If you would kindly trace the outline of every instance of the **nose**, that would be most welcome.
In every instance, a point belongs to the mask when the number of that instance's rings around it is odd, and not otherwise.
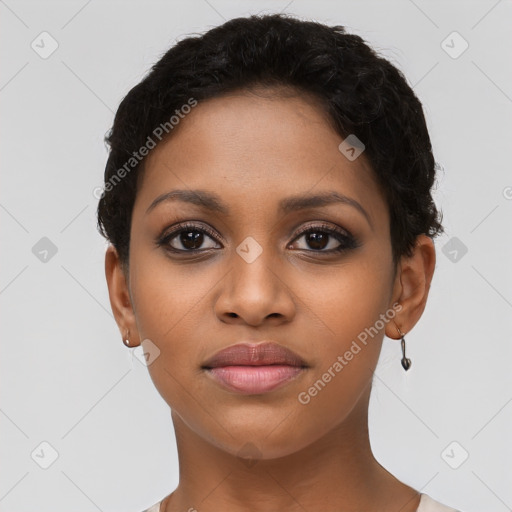
[[[274,258],[274,263],[269,252],[264,250],[254,261],[246,260],[237,253],[233,254],[230,270],[223,281],[220,292],[216,299],[215,306],[216,315],[222,322],[236,324],[247,324],[253,326],[259,326],[265,322],[275,325],[290,322],[296,313],[296,307],[290,283],[286,283],[286,276]]]

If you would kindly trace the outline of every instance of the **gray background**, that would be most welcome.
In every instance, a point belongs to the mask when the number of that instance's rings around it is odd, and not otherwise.
[[[124,346],[110,310],[104,274],[105,242],[96,231],[94,187],[100,186],[107,154],[103,141],[119,101],[177,38],[213,27],[230,18],[254,13],[283,11],[331,24],[342,24],[365,39],[402,69],[424,105],[440,173],[435,198],[444,215],[446,234],[436,240],[438,262],[427,309],[419,323],[406,338],[413,367],[407,374],[401,369],[399,343],[385,338],[370,407],[371,443],[378,461],[404,482],[463,512],[501,512],[512,509],[512,403],[510,334],[512,305],[511,237],[512,187],[510,152],[512,130],[511,1],[472,1],[260,1],[191,0],[186,2],[72,0],[67,2],[0,0],[2,136],[0,210],[2,257],[0,269],[0,303],[1,309],[0,510],[12,512],[108,511],[139,512],[172,491],[177,483],[177,459],[169,409],[152,384],[146,367]],[[53,38],[59,47],[45,59],[40,54],[51,49]],[[46,470],[40,466],[51,462],[53,449],[59,456]]]

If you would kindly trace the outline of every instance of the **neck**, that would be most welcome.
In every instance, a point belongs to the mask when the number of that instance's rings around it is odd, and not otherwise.
[[[308,446],[287,456],[274,459],[244,460],[207,442],[190,429],[177,414],[173,413],[180,466],[180,481],[178,487],[163,503],[162,512],[196,510],[200,512],[221,511],[229,512],[236,511],[266,512],[270,510],[280,510],[292,512],[322,510],[339,510],[345,512],[373,511],[386,512],[416,512],[420,498],[418,492],[396,479],[375,460],[370,447],[367,416],[369,396],[369,390],[344,422]]]

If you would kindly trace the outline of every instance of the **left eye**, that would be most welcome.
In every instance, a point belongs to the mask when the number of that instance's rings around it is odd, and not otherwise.
[[[294,244],[299,240],[304,239],[308,247],[298,247],[298,249],[311,250],[319,252],[327,252],[341,250],[349,248],[352,246],[351,237],[342,233],[339,233],[329,229],[310,228],[295,239]]]

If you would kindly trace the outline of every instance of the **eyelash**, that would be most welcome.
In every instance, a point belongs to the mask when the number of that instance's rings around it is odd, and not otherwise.
[[[340,253],[348,250],[357,248],[359,245],[354,236],[349,231],[336,229],[326,224],[318,224],[320,225],[309,226],[300,229],[293,240],[294,242],[303,236],[312,233],[325,233],[333,237],[341,243],[339,247],[325,251],[326,250],[300,249],[309,252],[323,254],[329,254]],[[217,235],[212,229],[207,226],[199,225],[191,223],[180,223],[169,233],[162,236],[156,241],[156,245],[160,247],[164,246],[167,251],[177,254],[183,254],[187,253],[192,254],[206,251],[210,249],[192,249],[188,250],[176,249],[168,245],[170,241],[183,232],[191,231],[206,234],[218,243]]]

